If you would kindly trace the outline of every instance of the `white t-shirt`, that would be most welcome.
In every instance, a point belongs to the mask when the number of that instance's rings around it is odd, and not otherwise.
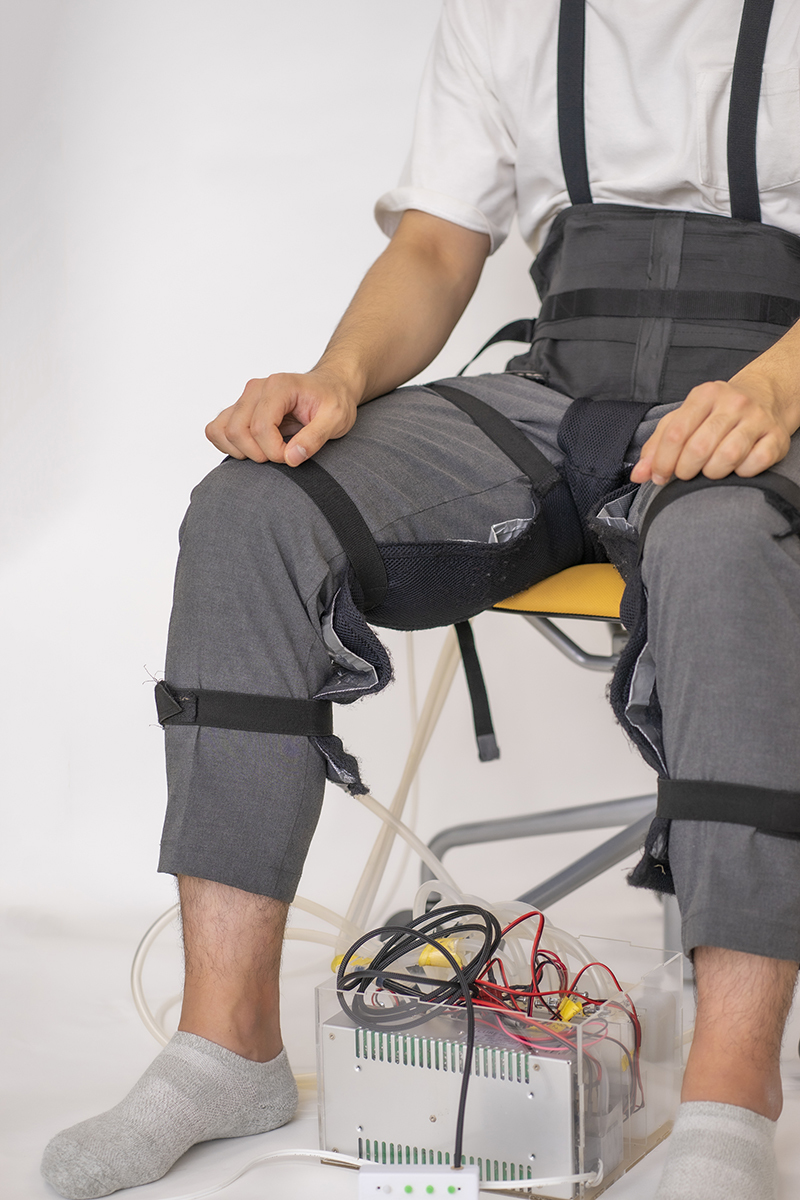
[[[406,208],[420,209],[476,231],[489,233],[493,252],[507,236],[515,213],[525,242],[537,253],[555,215],[569,204],[559,153],[556,96],[556,58],[559,0],[444,0],[442,17],[423,77],[412,148],[398,187],[379,198],[375,215],[382,229],[391,236]],[[730,215],[726,146],[730,84],[743,0],[587,0],[585,92],[587,158],[594,201]],[[763,221],[800,235],[800,0],[775,0],[766,51],[757,133],[757,159]]]

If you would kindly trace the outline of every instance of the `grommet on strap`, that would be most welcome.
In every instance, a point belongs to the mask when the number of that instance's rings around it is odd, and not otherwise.
[[[499,758],[500,752],[496,739],[492,721],[487,692],[471,626],[468,620],[455,624],[471,702],[479,759],[483,762]]]
[[[301,736],[326,737],[333,733],[331,702],[201,689],[189,689],[175,688],[160,680],[154,690],[159,723],[164,727],[179,725],[194,725],[252,732],[287,734]]]

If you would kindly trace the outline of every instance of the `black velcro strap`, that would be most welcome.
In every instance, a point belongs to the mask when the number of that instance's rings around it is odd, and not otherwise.
[[[584,97],[585,49],[585,0],[561,0],[557,52],[557,98],[559,141],[562,164],[571,204],[588,204],[592,202],[586,153]]]
[[[747,321],[790,327],[800,316],[800,299],[757,293],[740,292],[607,288],[586,288],[554,294],[544,300],[537,323],[539,336],[549,336],[542,326],[551,322],[587,317],[665,318],[690,321],[694,320]]]
[[[326,518],[347,556],[363,593],[363,612],[382,604],[388,589],[387,573],[377,545],[360,511],[344,489],[319,463],[312,459],[293,469],[286,464],[269,463],[271,467],[282,472],[305,491]]]
[[[436,382],[424,385],[468,414],[473,421],[519,468],[529,478],[538,497],[543,498],[551,488],[562,481],[559,472],[520,430],[505,416],[470,394],[452,386]]]
[[[475,644],[473,632],[469,621],[463,621],[455,625],[472,707],[475,732],[480,761],[492,761],[500,756],[492,721],[487,691]]]
[[[778,498],[800,515],[800,487],[789,479],[772,470],[768,470],[753,477],[740,477],[734,474],[718,479],[711,479],[701,475],[689,480],[674,479],[664,486],[651,502],[646,512],[639,531],[639,559],[641,559],[647,533],[655,517],[670,504],[686,495],[709,488],[730,486],[755,488]]]
[[[200,689],[191,690],[172,687],[161,680],[154,689],[159,722],[165,727],[175,725],[194,725],[252,732],[287,734],[302,736],[330,736],[333,731],[331,702],[327,701],[309,700]]]
[[[532,342],[535,323],[535,318],[525,318],[516,320],[504,326],[486,341],[458,373],[461,377],[467,369],[486,349],[495,344],[508,341],[527,343]]]
[[[745,0],[733,70],[728,121],[727,150],[731,213],[734,218],[756,222],[761,220],[756,157],[756,134],[764,57],[774,0]]]
[[[658,802],[656,815],[667,819],[731,823],[752,826],[763,832],[788,835],[800,835],[800,793],[724,782],[661,779],[658,782]]]

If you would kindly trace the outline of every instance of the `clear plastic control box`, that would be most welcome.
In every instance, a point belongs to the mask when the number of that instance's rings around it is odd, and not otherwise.
[[[498,1018],[488,1010],[476,1009],[476,1034],[464,1129],[464,1162],[478,1165],[481,1181],[533,1180],[593,1173],[602,1159],[602,1183],[565,1183],[532,1189],[536,1195],[562,1200],[597,1196],[668,1135],[678,1103],[682,1062],[682,956],[605,939],[579,938],[593,960],[611,966],[624,990],[618,993],[610,979],[597,998],[606,1002],[567,1021]],[[410,1027],[401,1032],[360,1025],[341,1009],[334,978],[316,988],[320,1147],[381,1164],[450,1164],[464,1060],[467,1022],[464,1008],[403,999],[379,992],[372,997],[374,1004],[408,1005]]]

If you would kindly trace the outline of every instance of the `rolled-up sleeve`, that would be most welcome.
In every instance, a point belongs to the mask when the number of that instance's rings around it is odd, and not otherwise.
[[[492,253],[500,246],[508,234],[516,209],[515,170],[516,146],[504,122],[492,79],[491,56],[482,0],[447,0],[425,69],[416,116],[412,147],[397,187],[380,197],[375,207],[376,222],[391,237],[406,209],[419,209],[490,237]]]

